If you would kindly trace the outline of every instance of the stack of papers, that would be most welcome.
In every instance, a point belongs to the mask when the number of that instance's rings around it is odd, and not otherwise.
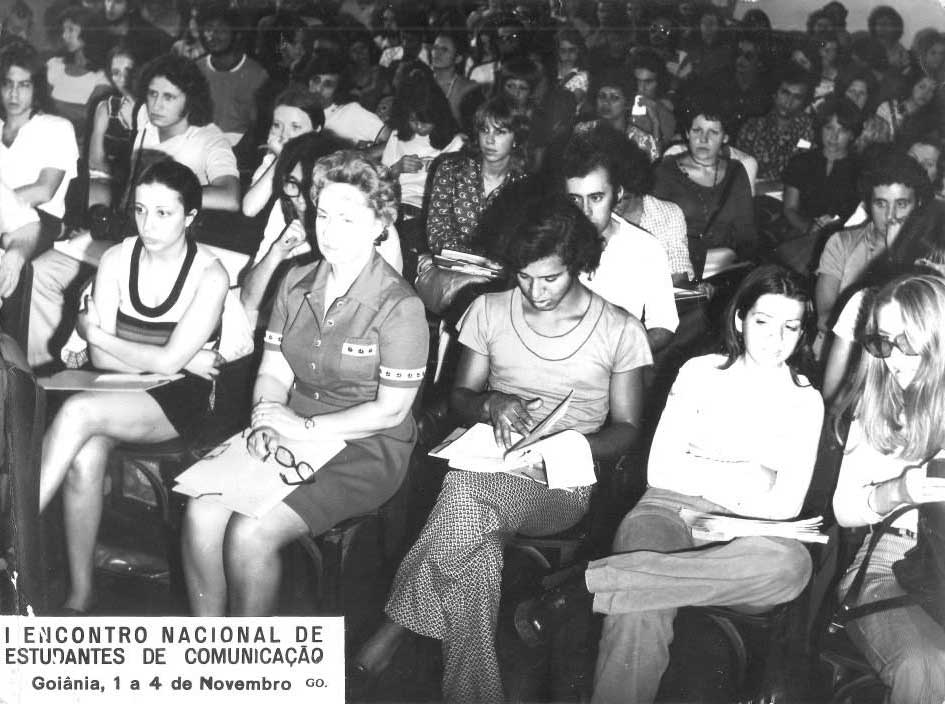
[[[695,511],[683,508],[679,510],[681,517],[691,529],[693,537],[704,540],[725,541],[740,537],[756,536],[779,537],[814,543],[828,543],[828,536],[820,532],[822,525],[822,517],[818,516],[813,518],[788,521],[743,518]]]
[[[486,258],[471,254],[448,249],[442,249],[440,254],[433,256],[434,264],[439,267],[473,275],[482,276],[494,279],[501,277],[503,273],[501,268],[497,268],[495,263]]]
[[[294,468],[281,466],[272,455],[264,462],[249,455],[243,433],[237,433],[178,476],[174,491],[195,498],[200,498],[222,504],[231,510],[255,518],[261,517],[288,496],[296,487],[283,481],[280,472],[293,482],[299,478]],[[303,443],[280,441],[281,445],[290,450],[297,462],[307,462],[316,472],[345,447],[345,441],[322,433],[317,440]]]
[[[169,374],[106,373],[93,370],[65,370],[48,377],[38,379],[38,383],[47,391],[109,391],[122,392],[145,391],[171,382],[184,377],[182,373]]]

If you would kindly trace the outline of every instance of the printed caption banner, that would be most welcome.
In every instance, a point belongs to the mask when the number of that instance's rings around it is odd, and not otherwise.
[[[344,618],[183,618],[32,618],[9,616],[0,618],[0,704],[63,702],[80,704],[122,702],[252,702],[342,704],[345,700],[344,663]]]

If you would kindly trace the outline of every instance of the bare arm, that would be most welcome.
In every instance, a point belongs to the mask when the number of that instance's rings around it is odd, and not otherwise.
[[[251,184],[243,197],[242,204],[242,213],[248,217],[253,217],[259,213],[266,205],[269,201],[272,195],[274,169],[276,162],[274,158],[257,180]]]
[[[0,260],[0,299],[8,297],[15,289],[19,281],[21,271],[26,262],[32,259],[38,247],[40,236],[40,223],[34,222],[23,226],[11,232],[3,233],[0,242],[5,250]]]
[[[230,212],[236,212],[240,210],[240,189],[238,177],[234,176],[220,176],[202,188],[203,199],[202,206],[205,209],[218,210]]]
[[[106,101],[102,100],[97,106],[94,114],[91,134],[89,140],[89,166],[90,170],[96,170],[105,173],[109,173],[109,168],[105,157],[104,138],[108,123],[108,109]]]
[[[93,361],[98,367],[97,352],[102,351],[132,367],[145,371],[160,373],[176,373],[185,367],[210,337],[220,320],[224,301],[229,284],[228,276],[220,263],[214,263],[205,270],[193,300],[176,326],[166,344],[158,346],[121,339],[115,333],[116,314],[108,318],[102,316],[100,325],[93,325],[88,328],[87,336]],[[114,295],[117,287],[109,287],[101,293],[96,285],[95,300],[98,309],[101,296]],[[108,303],[108,309],[117,312],[117,300]]]
[[[39,206],[51,200],[62,183],[65,176],[65,170],[53,168],[42,168],[37,179],[34,183],[14,189],[20,201],[32,207]]]
[[[815,305],[817,312],[817,326],[819,331],[824,332],[830,331],[827,325],[833,312],[840,290],[841,281],[834,276],[827,274],[820,274],[817,279],[815,290]]]

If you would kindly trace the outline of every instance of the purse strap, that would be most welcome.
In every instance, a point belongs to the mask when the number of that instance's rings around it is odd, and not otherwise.
[[[723,187],[718,204],[707,220],[702,230],[702,234],[700,235],[700,239],[705,236],[714,224],[720,213],[726,204],[734,184],[735,176],[733,165],[738,162],[729,157],[729,167],[726,172],[726,176],[723,182]]]
[[[916,603],[909,594],[879,600],[867,604],[857,605],[856,602],[862,589],[870,559],[876,546],[883,535],[889,533],[892,525],[898,518],[916,507],[912,505],[907,505],[894,510],[873,528],[863,559],[845,596],[829,626],[830,632],[835,632],[844,628],[848,622],[873,613],[911,605]]]

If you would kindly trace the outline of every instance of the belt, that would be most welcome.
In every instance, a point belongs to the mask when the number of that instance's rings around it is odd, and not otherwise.
[[[884,531],[888,534],[907,539],[916,540],[918,536],[917,532],[907,529],[890,526]]]

